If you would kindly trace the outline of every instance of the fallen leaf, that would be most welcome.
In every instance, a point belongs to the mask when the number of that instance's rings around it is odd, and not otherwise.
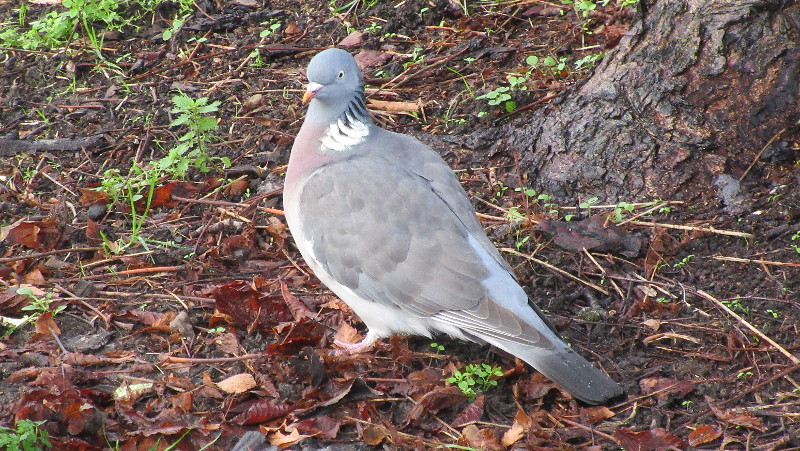
[[[594,407],[589,407],[581,409],[582,416],[588,417],[590,422],[594,424],[599,422],[616,416],[615,412],[604,406],[596,406]]]
[[[339,42],[338,47],[348,48],[352,48],[358,46],[364,42],[364,37],[365,33],[358,31],[352,31],[351,33]]]
[[[532,426],[533,422],[531,418],[520,407],[515,415],[512,425],[508,430],[506,430],[501,439],[501,445],[506,448],[508,448],[515,443],[524,437],[527,432]]]
[[[285,301],[295,320],[299,320],[305,318],[312,318],[316,316],[315,312],[312,311],[294,295],[290,291],[283,279],[279,280],[281,293]]]
[[[686,443],[682,440],[668,431],[662,428],[657,428],[644,431],[634,431],[628,428],[617,428],[613,436],[624,449],[628,451],[658,451],[676,449],[686,449]]]
[[[235,375],[216,383],[217,387],[229,394],[237,394],[245,392],[257,386],[257,384],[253,376],[249,373],[241,373],[236,375]]]
[[[484,410],[485,396],[481,394],[482,395],[477,396],[475,400],[471,402],[458,414],[456,416],[451,423],[452,426],[457,428],[478,421],[483,416]]]
[[[274,405],[272,401],[260,401],[250,405],[247,410],[234,418],[233,422],[237,424],[244,425],[263,423],[273,419],[285,416],[295,409],[289,404],[284,404]]]
[[[377,446],[381,444],[389,435],[388,429],[381,425],[370,425],[363,429],[362,438],[367,445],[373,446]]]
[[[292,430],[285,434],[280,431],[276,431],[268,436],[270,444],[276,446],[281,447],[285,447],[294,444],[303,439],[310,436],[302,434],[295,428],[291,428]]]
[[[712,399],[705,395],[705,399],[709,407],[715,415],[721,420],[730,423],[734,425],[756,430],[760,432],[764,432],[768,429],[764,424],[763,419],[754,415],[746,410],[740,409],[723,409],[714,404]]]
[[[52,338],[54,334],[59,336],[62,332],[54,320],[52,312],[47,312],[40,315],[37,319],[35,325],[35,333],[32,339]]]
[[[467,442],[470,447],[482,450],[495,451],[501,451],[503,448],[492,430],[487,428],[483,429],[479,429],[476,425],[473,424],[465,427],[462,431],[462,436]]]
[[[716,427],[708,425],[704,425],[699,427],[698,427],[688,435],[688,441],[690,446],[694,447],[714,441],[722,435],[722,431]]]

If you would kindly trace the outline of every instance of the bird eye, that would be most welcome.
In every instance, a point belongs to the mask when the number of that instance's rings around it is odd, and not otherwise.
[[[344,78],[345,73],[344,70],[340,70],[340,72],[338,74],[338,78],[340,79]]]

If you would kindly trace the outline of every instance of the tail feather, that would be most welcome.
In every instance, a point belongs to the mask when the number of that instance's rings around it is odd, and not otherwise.
[[[581,356],[562,342],[556,343],[556,347],[552,349],[544,349],[507,342],[502,342],[490,337],[481,337],[486,341],[520,358],[578,399],[590,404],[599,404],[623,394],[623,389],[608,376],[602,372]]]

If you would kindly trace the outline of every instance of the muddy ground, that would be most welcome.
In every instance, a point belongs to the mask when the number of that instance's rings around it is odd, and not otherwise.
[[[272,2],[239,0],[230,2],[199,2],[178,34],[165,41],[162,32],[173,24],[177,6],[166,4],[122,31],[106,32],[99,52],[80,31],[65,48],[30,51],[3,48],[0,72],[0,256],[0,316],[23,319],[33,298],[54,300],[34,322],[7,331],[0,344],[0,423],[10,427],[23,418],[42,422],[56,449],[229,449],[245,435],[288,449],[541,449],[800,449],[798,361],[800,304],[800,204],[797,142],[783,142],[788,159],[759,158],[743,184],[739,208],[725,210],[719,198],[684,203],[665,199],[600,199],[579,209],[575,199],[551,199],[527,192],[536,182],[520,180],[514,152],[488,154],[469,145],[470,138],[507,121],[524,121],[552,96],[565,96],[592,71],[574,63],[614,47],[637,12],[610,4],[583,16],[571,6],[531,1],[487,2]],[[606,406],[584,406],[509,355],[446,338],[395,337],[358,356],[334,355],[332,333],[356,341],[364,325],[311,275],[293,245],[281,214],[280,190],[291,143],[303,119],[303,69],[314,53],[333,44],[349,48],[363,65],[376,122],[439,146],[464,183],[493,241],[502,248],[530,295],[575,347],[626,388],[626,396]],[[231,159],[230,169],[215,158],[206,173],[192,168],[185,179],[160,177],[149,210],[95,194],[114,168],[125,178],[135,160],[149,171],[187,130],[174,124],[173,97],[180,92],[219,103],[208,154]],[[540,232],[542,220],[614,214],[625,237],[642,245],[628,254],[564,250],[564,235]],[[470,363],[500,366],[504,374],[474,400],[444,380]],[[512,75],[524,79],[498,106],[479,96],[510,85]],[[0,17],[7,25],[18,18],[19,2],[0,2]],[[532,70],[526,60],[532,55],[566,64]],[[31,5],[29,17],[59,7]],[[19,285],[29,287],[31,295],[17,294]],[[614,207],[624,200],[632,209]]]

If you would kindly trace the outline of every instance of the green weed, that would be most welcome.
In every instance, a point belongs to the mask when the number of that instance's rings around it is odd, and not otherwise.
[[[446,382],[457,385],[461,390],[470,400],[474,400],[477,394],[484,393],[492,387],[497,386],[497,382],[494,378],[503,376],[502,368],[483,363],[478,365],[474,364],[470,364],[466,366],[464,372],[456,370],[451,377],[446,379]]]
[[[39,429],[46,421],[33,421],[28,419],[24,419],[17,422],[15,429],[0,426],[0,449],[12,451],[37,451],[46,448],[52,448],[48,433],[43,429]]]
[[[34,323],[42,314],[49,313],[55,316],[66,308],[66,305],[61,305],[54,307],[51,305],[55,300],[51,291],[41,296],[37,295],[30,287],[21,287],[16,290],[17,294],[28,296],[32,301],[20,309],[22,312],[29,312],[20,318],[15,318],[0,316],[0,324],[8,328],[3,332],[3,337],[7,337],[17,330],[28,324]]]

